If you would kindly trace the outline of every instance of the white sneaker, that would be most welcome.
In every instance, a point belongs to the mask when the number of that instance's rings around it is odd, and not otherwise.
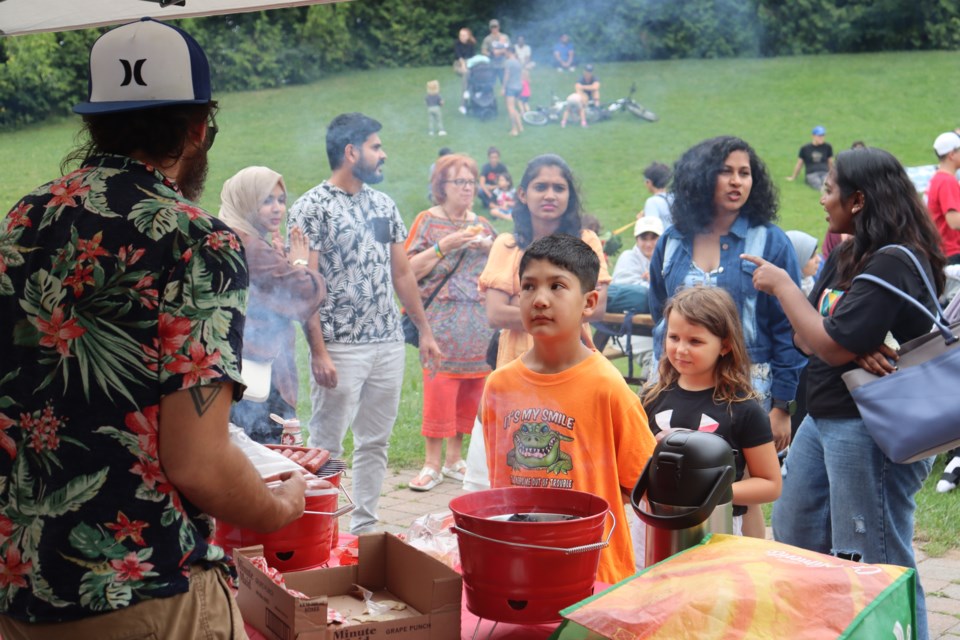
[[[936,486],[937,493],[946,493],[955,489],[960,481],[960,455],[955,455],[947,464],[941,477]]]
[[[446,136],[447,134],[444,130],[440,130],[437,135],[440,136]]]
[[[467,112],[467,110],[465,106],[461,105],[459,108],[460,113],[465,115]]]

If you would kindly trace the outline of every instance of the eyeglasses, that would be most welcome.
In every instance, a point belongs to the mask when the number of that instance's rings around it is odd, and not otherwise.
[[[463,188],[468,186],[472,188],[477,186],[478,182],[474,180],[460,179],[456,179],[452,180],[445,180],[444,183],[451,183],[460,188]]]
[[[214,116],[211,115],[208,121],[207,126],[206,136],[204,140],[205,147],[208,152],[211,149],[215,141],[218,132],[218,128]]]

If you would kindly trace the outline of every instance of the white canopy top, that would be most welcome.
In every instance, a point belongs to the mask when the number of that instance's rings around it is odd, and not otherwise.
[[[162,6],[167,0],[0,0],[0,35],[14,35],[47,31],[61,31],[131,22],[146,16],[162,20],[220,14],[239,13],[269,9],[336,2],[340,0],[168,0],[174,2],[183,2],[183,6]]]

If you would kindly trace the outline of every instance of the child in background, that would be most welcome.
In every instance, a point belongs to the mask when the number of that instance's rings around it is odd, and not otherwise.
[[[561,119],[561,128],[566,127],[567,122],[571,114],[575,116],[579,115],[580,122],[582,127],[587,127],[586,116],[586,106],[580,93],[574,92],[567,97]]]
[[[522,325],[532,338],[533,347],[522,356],[493,371],[487,379],[480,407],[491,487],[530,486],[561,488],[587,492],[605,498],[617,522],[608,547],[601,552],[597,579],[611,584],[635,574],[635,563],[623,505],[656,445],[638,397],[629,388],[620,373],[607,359],[581,342],[581,328],[585,315],[593,311],[598,302],[597,280],[601,261],[592,248],[577,237],[558,233],[534,241],[525,251],[519,265],[520,283],[519,306]]]
[[[521,73],[521,91],[518,102],[518,108],[521,114],[522,114],[530,110],[529,101],[531,95],[530,82],[530,76],[529,69],[525,67]]]
[[[725,290],[717,287],[695,286],[678,291],[663,310],[667,323],[663,354],[659,366],[659,380],[642,391],[643,406],[650,419],[650,427],[659,442],[671,429],[681,428],[711,432],[724,438],[735,451],[736,476],[733,485],[734,533],[741,535],[742,517],[748,505],[770,503],[779,497],[781,490],[781,474],[768,416],[757,400],[751,384],[749,361],[742,333],[742,325],[734,301]]]
[[[443,125],[441,108],[443,104],[443,100],[440,94],[440,88],[438,80],[431,80],[426,83],[427,94],[425,98],[428,115],[428,129],[429,135],[433,136],[435,133],[440,136],[446,135]]]
[[[805,295],[809,296],[813,288],[820,265],[821,258],[818,252],[818,242],[816,238],[804,232],[796,230],[790,230],[785,233],[790,240],[797,255],[801,270],[801,281],[800,286]]]
[[[508,171],[497,175],[497,185],[493,191],[493,197],[495,204],[491,204],[490,211],[491,215],[496,218],[506,220],[512,220],[512,212],[515,205],[515,190],[513,186],[512,178]]]

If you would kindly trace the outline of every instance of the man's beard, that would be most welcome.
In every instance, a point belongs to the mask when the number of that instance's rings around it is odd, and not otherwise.
[[[376,184],[382,182],[384,178],[383,173],[377,173],[377,169],[380,165],[369,165],[362,156],[352,170],[353,176],[364,183],[369,184]]]
[[[194,202],[198,202],[203,191],[208,171],[208,155],[206,149],[197,148],[192,154],[181,158],[181,171],[177,183],[184,197]]]

